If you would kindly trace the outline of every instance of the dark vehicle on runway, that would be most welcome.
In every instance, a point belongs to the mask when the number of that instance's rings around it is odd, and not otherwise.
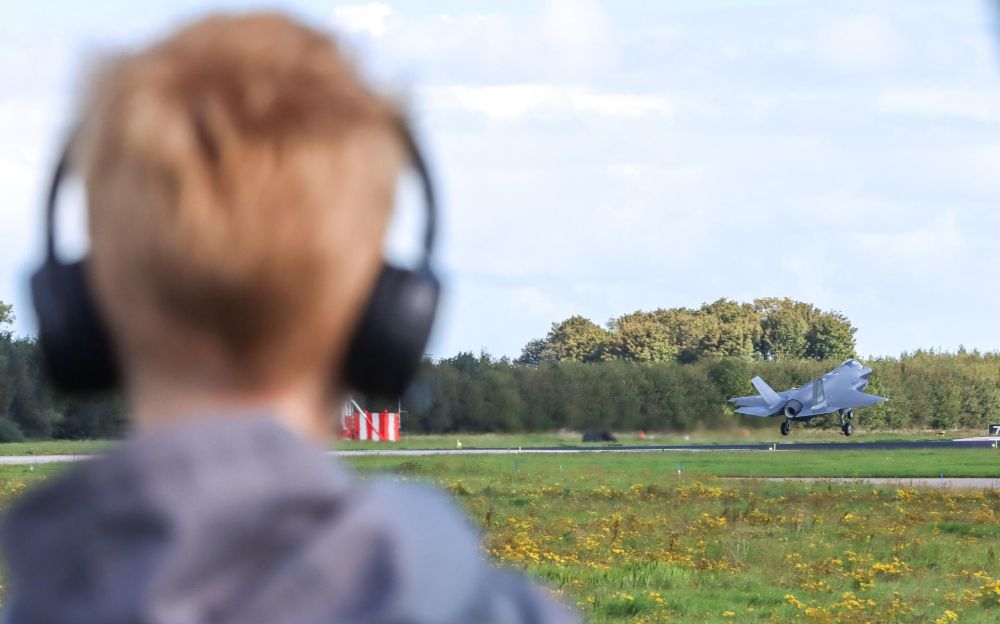
[[[816,416],[838,413],[841,421],[841,431],[849,437],[852,433],[853,409],[870,406],[883,402],[888,399],[861,392],[867,385],[872,369],[864,366],[855,359],[848,359],[833,370],[811,381],[800,387],[777,393],[758,376],[751,380],[759,395],[732,398],[728,401],[735,405],[737,413],[760,417],[785,416],[780,428],[783,436],[790,433],[790,422],[794,420],[808,421]]]
[[[584,442],[617,442],[617,439],[612,432],[601,430],[589,430],[583,433],[582,440]]]

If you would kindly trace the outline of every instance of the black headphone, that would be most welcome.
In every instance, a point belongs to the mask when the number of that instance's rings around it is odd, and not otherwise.
[[[436,233],[436,207],[434,191],[426,164],[407,125],[400,121],[399,127],[404,146],[421,184],[426,216],[422,258],[415,269],[399,268],[385,261],[353,335],[344,361],[342,377],[350,388],[370,396],[397,397],[403,394],[418,370],[435,318],[440,292],[440,282],[432,270],[431,261]],[[85,267],[86,259],[71,263],[60,261],[55,250],[55,217],[59,188],[68,171],[72,138],[64,148],[52,177],[48,192],[45,216],[46,258],[31,278],[31,289],[39,327],[39,338],[46,366],[55,385],[65,392],[83,393],[115,389],[120,380],[119,366],[111,341],[88,288]]]

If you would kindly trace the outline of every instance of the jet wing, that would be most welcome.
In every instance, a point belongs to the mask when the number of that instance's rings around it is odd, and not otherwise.
[[[840,394],[836,398],[838,402],[845,402],[844,407],[866,407],[888,401],[888,399],[854,390],[851,390]]]
[[[765,400],[760,395],[754,395],[750,396],[729,398],[728,402],[739,407],[756,407],[765,406],[766,404]]]
[[[776,411],[772,408],[766,407],[740,407],[735,410],[735,412],[747,415],[762,417],[767,417],[772,415]]]

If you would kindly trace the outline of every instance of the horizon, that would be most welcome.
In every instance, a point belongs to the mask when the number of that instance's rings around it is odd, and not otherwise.
[[[314,0],[276,5],[340,37],[373,82],[406,95],[433,166],[443,204],[438,264],[449,288],[429,353],[438,359],[483,350],[515,359],[529,340],[544,337],[551,325],[577,313],[599,324],[633,311],[701,305],[722,298],[745,302],[764,296],[786,296],[845,314],[857,329],[857,352],[892,358],[915,350],[1000,352],[999,290],[1000,247],[991,239],[1000,228],[1000,54],[996,12],[987,0],[923,3],[808,2],[769,0],[750,5],[723,0],[638,5],[560,0],[533,3],[373,2],[331,6]],[[14,305],[16,335],[35,335],[25,278],[41,254],[40,203],[52,156],[75,107],[79,77],[98,51],[135,48],[206,12],[203,3],[190,0],[134,5],[114,0],[92,8],[68,2],[12,6],[0,34],[0,183],[9,193],[0,213],[0,301]],[[388,241],[390,257],[412,255],[418,218],[411,196],[405,193]],[[71,249],[82,249],[82,217],[76,209],[65,222]],[[230,0],[215,7],[239,11],[258,5]]]

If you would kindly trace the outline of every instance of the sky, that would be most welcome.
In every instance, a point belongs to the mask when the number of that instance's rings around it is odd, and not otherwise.
[[[859,354],[893,356],[920,348],[1000,350],[1000,29],[994,6],[984,0],[690,1],[399,1],[338,4],[325,1],[273,3],[103,0],[85,3],[66,1],[10,5],[0,26],[0,299],[14,304],[18,334],[35,333],[25,280],[41,255],[41,198],[54,154],[70,121],[86,70],[97,58],[145,45],[185,22],[211,12],[272,8],[287,11],[338,37],[372,84],[406,101],[442,195],[442,235],[436,261],[448,289],[430,351],[437,358],[467,351],[516,356],[528,340],[544,336],[552,323],[579,313],[599,323],[639,309],[699,305],[723,297],[744,301],[767,296],[788,296],[846,314],[856,326]],[[419,240],[420,214],[408,185],[387,243],[389,257],[407,259]],[[79,192],[64,223],[71,249],[84,248]]]

